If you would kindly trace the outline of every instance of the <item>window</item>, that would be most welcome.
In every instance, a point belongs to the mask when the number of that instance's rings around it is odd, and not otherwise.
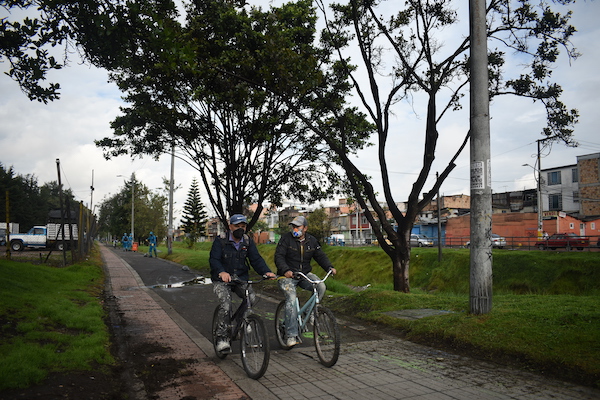
[[[549,210],[552,211],[560,211],[562,208],[562,195],[560,194],[552,194],[548,196],[549,202]]]
[[[572,195],[573,197],[573,202],[575,202],[575,203],[579,202],[579,191],[574,191]]]
[[[578,170],[577,168],[573,168],[572,171],[572,182],[578,182]]]
[[[574,224],[572,223],[569,224],[569,229],[572,229],[570,230],[574,229]]]
[[[596,229],[596,225],[595,222],[592,222],[591,225],[591,229],[594,230]]]
[[[548,185],[556,185],[561,184],[561,171],[555,171],[553,172],[549,172],[548,175]]]

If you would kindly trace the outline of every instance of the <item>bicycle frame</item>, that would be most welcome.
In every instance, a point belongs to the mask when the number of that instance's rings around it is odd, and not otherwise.
[[[257,283],[265,279],[266,278],[256,281],[241,281],[237,278],[233,278],[230,284],[231,285],[242,283],[244,284],[244,296],[241,303],[236,310],[230,317],[231,324],[230,331],[230,336],[232,339],[236,338],[242,326],[245,317],[251,313],[252,313],[252,305],[250,300],[249,291],[250,285]]]
[[[299,304],[299,300],[300,299],[296,298],[296,307],[298,318],[298,326],[300,331],[304,331],[306,329],[306,325],[309,318],[315,308],[320,302],[318,295],[317,286],[318,283],[323,282],[328,278],[331,273],[329,270],[325,277],[321,280],[312,280],[301,272],[296,273],[305,279],[312,284],[313,288],[313,293],[311,297],[306,301],[304,305],[300,308]]]

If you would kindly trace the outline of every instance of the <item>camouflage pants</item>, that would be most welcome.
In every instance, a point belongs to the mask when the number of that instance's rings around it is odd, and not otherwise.
[[[219,300],[219,319],[220,323],[216,329],[216,336],[221,339],[229,339],[231,319],[233,313],[232,306],[232,292],[236,294],[239,298],[243,298],[244,294],[244,289],[242,285],[234,285],[226,284],[223,282],[213,282],[213,290]],[[251,302],[254,303],[256,298],[255,293],[250,286],[249,293]]]
[[[304,289],[312,292],[312,284],[303,279],[281,278],[278,282],[279,287],[285,295],[285,324],[287,337],[295,337],[299,336],[298,315],[298,310],[296,307],[297,294],[296,293],[296,286],[299,286]],[[320,282],[317,286],[317,290],[319,299],[322,299],[326,291],[326,285]],[[316,275],[312,273],[308,273],[307,276],[313,280],[319,280],[320,278]]]

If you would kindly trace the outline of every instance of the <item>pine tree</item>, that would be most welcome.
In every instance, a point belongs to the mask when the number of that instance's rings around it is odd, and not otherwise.
[[[191,248],[198,238],[204,234],[206,229],[207,214],[201,201],[197,180],[194,178],[192,184],[188,193],[188,197],[183,208],[184,212],[181,226],[186,233],[189,239]]]

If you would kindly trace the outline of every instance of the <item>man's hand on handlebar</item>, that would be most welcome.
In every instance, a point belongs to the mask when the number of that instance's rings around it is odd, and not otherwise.
[[[276,278],[276,274],[272,273],[274,272],[269,272],[264,275],[265,278],[274,279]]]
[[[220,272],[218,276],[223,282],[228,283],[232,281],[231,276],[229,273],[225,272]]]
[[[294,278],[294,271],[289,270],[285,272],[284,276],[287,278]]]

